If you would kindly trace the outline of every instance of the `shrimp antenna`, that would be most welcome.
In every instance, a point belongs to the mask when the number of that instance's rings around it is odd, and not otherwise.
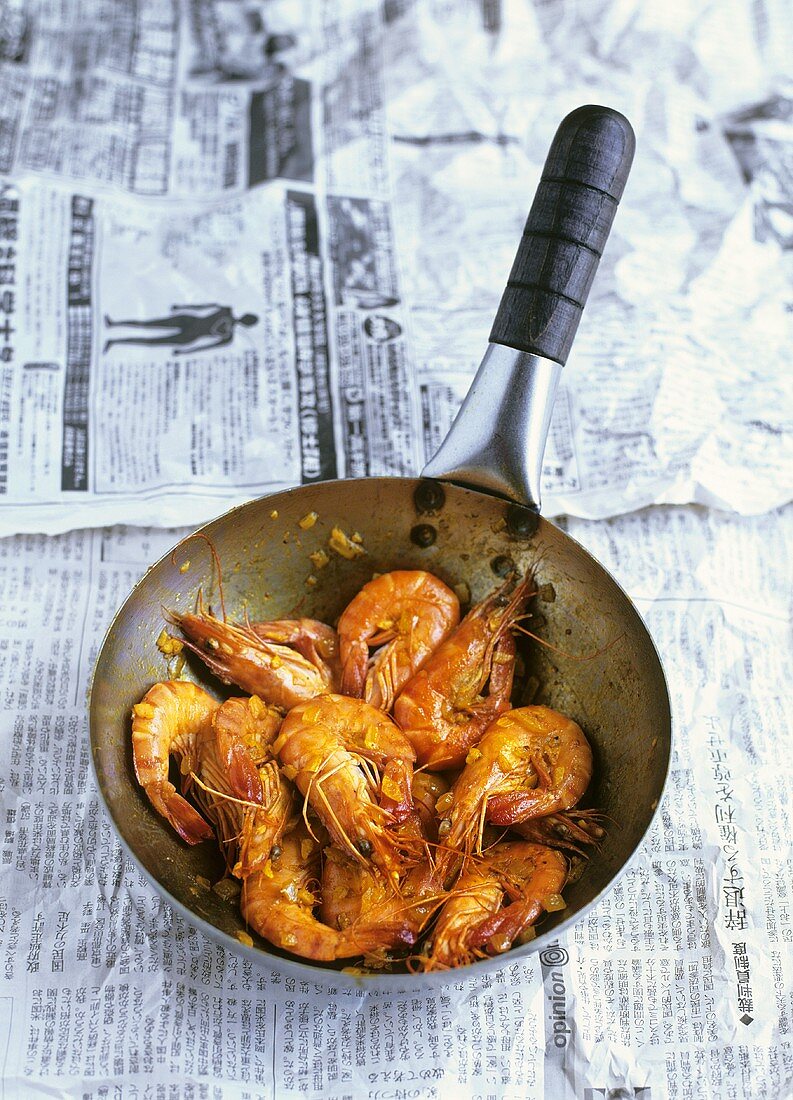
[[[560,655],[572,661],[586,661],[591,660],[603,655],[626,636],[624,632],[618,635],[603,647],[592,653],[581,655],[574,655],[563,649],[556,646],[520,625],[516,624],[514,627],[515,630],[531,638],[539,644]]]
[[[318,773],[314,773],[309,782],[303,802],[302,813],[302,817],[307,830],[309,834],[316,843],[321,846],[318,838],[311,827],[308,818],[308,812],[310,795],[313,785]]]
[[[223,619],[224,623],[226,619],[226,614],[223,588],[222,569],[218,553],[212,540],[205,534],[201,532],[197,532],[186,537],[173,551],[171,555],[171,560],[174,565],[177,565],[176,556],[177,550],[185,546],[192,540],[199,539],[205,541],[209,548],[212,558],[214,567],[217,572],[219,596]]]

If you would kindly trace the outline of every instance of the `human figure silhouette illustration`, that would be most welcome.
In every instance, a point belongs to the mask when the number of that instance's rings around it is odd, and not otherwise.
[[[104,347],[105,353],[116,344],[147,346],[181,345],[173,348],[172,355],[195,353],[230,344],[233,338],[236,325],[251,327],[258,322],[258,315],[245,314],[238,318],[234,316],[231,308],[214,303],[196,305],[173,305],[171,316],[142,320],[130,319],[113,321],[106,315],[104,319],[107,327],[124,327],[151,330],[170,330],[159,335],[126,336],[108,339]]]

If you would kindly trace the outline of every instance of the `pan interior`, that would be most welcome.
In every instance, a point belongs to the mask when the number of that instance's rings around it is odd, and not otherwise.
[[[334,622],[353,594],[374,574],[396,568],[428,568],[453,586],[464,586],[474,603],[493,590],[510,561],[522,571],[533,566],[541,592],[530,627],[556,649],[531,644],[529,661],[537,692],[530,701],[548,704],[577,720],[589,737],[595,754],[595,772],[586,803],[600,808],[612,821],[601,850],[594,855],[581,879],[566,889],[567,910],[547,916],[535,941],[517,951],[524,954],[548,941],[598,897],[624,866],[645,833],[661,795],[670,755],[670,715],[666,686],[656,651],[635,609],[616,583],[579,545],[544,519],[527,538],[510,534],[506,503],[473,491],[445,485],[445,503],[433,513],[419,513],[413,500],[418,480],[373,478],[303,487],[246,504],[202,528],[221,560],[227,616],[259,619],[307,616]],[[120,836],[147,874],[190,913],[231,938],[246,930],[235,902],[225,902],[197,883],[197,875],[215,882],[223,873],[222,860],[209,842],[189,849],[151,808],[135,779],[131,760],[130,711],[154,682],[168,678],[168,665],[155,644],[164,624],[162,608],[193,609],[199,592],[219,615],[219,590],[208,543],[192,538],[151,568],[120,610],[106,638],[96,666],[91,701],[92,756],[101,791]],[[328,548],[333,527],[360,538],[361,555],[348,559]],[[183,673],[220,698],[231,693],[197,662],[188,664]],[[254,935],[258,947],[295,968],[300,966]],[[323,549],[329,563],[319,569],[308,555]],[[575,655],[600,654],[585,660],[568,660],[559,650]],[[301,528],[299,521],[316,511],[314,526]]]

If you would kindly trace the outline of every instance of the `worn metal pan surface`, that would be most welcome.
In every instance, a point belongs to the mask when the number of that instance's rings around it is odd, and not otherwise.
[[[535,699],[572,716],[586,731],[595,753],[594,779],[587,799],[615,822],[581,879],[565,890],[567,909],[547,916],[533,942],[465,969],[464,974],[495,968],[544,947],[594,905],[625,868],[651,824],[668,773],[671,733],[669,700],[662,667],[649,634],[628,597],[606,571],[574,540],[539,515],[539,474],[554,392],[630,165],[634,140],[627,120],[606,108],[584,107],[565,118],[554,141],[480,371],[449,436],[420,479],[368,478],[304,486],[248,503],[202,527],[221,561],[227,614],[255,619],[309,616],[333,622],[355,592],[374,573],[396,568],[426,568],[453,585],[467,585],[473,602],[483,598],[511,568],[534,569],[541,592],[535,625],[554,649],[532,646],[530,671],[539,686]],[[382,989],[458,980],[461,972],[412,976],[380,973],[353,977],[337,968],[301,961],[256,938],[252,949],[235,937],[246,930],[237,907],[196,884],[198,875],[214,882],[222,873],[221,858],[210,843],[188,848],[150,806],[136,782],[132,766],[129,716],[133,704],[168,671],[155,642],[163,626],[162,607],[192,609],[199,592],[216,604],[218,594],[208,545],[194,541],[177,547],[149,570],[118,612],[97,660],[91,696],[91,755],[100,791],[121,839],[144,873],[182,915],[235,951],[318,982],[355,983]],[[310,553],[325,547],[333,526],[360,533],[366,554],[349,561],[335,554],[312,587]],[[188,666],[191,677],[218,696],[224,688],[197,664]],[[313,510],[319,517],[312,529],[302,530],[297,521]],[[596,655],[587,660],[569,660],[558,652]]]

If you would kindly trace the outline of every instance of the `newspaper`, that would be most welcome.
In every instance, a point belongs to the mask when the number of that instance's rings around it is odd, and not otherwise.
[[[133,4],[27,5],[5,0],[0,58],[0,534],[117,523],[194,524],[270,489],[339,476],[416,473],[444,435],[479,361],[554,127],[578,103],[599,100],[624,110],[638,129],[637,159],[557,401],[544,472],[546,513],[600,517],[658,502],[700,502],[757,514],[792,497],[791,394],[778,368],[789,350],[790,159],[793,140],[785,0],[759,4],[679,2],[674,30],[628,5],[605,5],[603,19],[561,0],[417,2],[214,0]]]
[[[769,1097],[789,1096],[793,1075],[793,883],[790,848],[791,746],[777,685],[791,681],[789,601],[781,548],[790,545],[792,509],[749,519],[701,509],[656,509],[600,523],[571,519],[565,525],[613,570],[643,614],[664,660],[673,700],[677,739],[667,795],[638,860],[601,903],[569,933],[541,953],[484,977],[427,989],[405,978],[405,992],[384,994],[300,981],[226,951],[173,913],[123,855],[89,775],[85,696],[96,651],[114,608],[151,559],[173,542],[180,532],[124,528],[76,532],[54,538],[20,536],[0,541],[0,690],[4,702],[0,760],[4,807],[0,912],[0,1052],[6,1095],[274,1097],[339,1098],[494,1097],[555,1100]]]

